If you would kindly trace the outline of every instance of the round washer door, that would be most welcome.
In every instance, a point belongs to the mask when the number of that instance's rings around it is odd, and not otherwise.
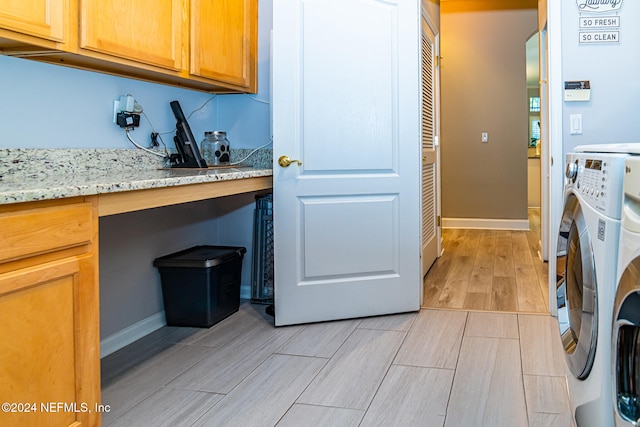
[[[591,239],[584,215],[579,200],[574,194],[570,194],[566,200],[559,232],[557,255],[557,269],[556,292],[560,333],[568,365],[573,375],[579,379],[584,379],[589,375],[595,357],[597,338],[597,288],[595,266]]]
[[[637,425],[640,421],[640,258],[635,258],[627,267],[623,273],[618,284],[614,306],[612,332],[612,361],[613,397],[616,414],[616,425]]]

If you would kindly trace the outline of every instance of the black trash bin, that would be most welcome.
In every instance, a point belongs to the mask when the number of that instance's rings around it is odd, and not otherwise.
[[[242,261],[247,248],[228,246],[197,246],[192,248],[155,259],[153,264],[158,268],[161,277],[163,298],[167,326],[210,327],[239,310]]]

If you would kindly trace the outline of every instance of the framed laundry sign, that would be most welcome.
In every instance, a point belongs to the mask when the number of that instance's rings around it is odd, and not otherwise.
[[[622,0],[576,0],[577,7],[580,12],[607,13],[620,10],[622,5]]]
[[[579,44],[620,43],[620,29],[621,21],[620,12],[623,0],[576,0],[577,9],[580,13],[579,22]]]

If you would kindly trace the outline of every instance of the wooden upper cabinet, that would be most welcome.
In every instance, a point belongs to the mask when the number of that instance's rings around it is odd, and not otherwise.
[[[187,20],[187,0],[80,0],[80,48],[174,70],[183,69],[183,45],[188,37],[185,27]]]
[[[258,6],[257,0],[229,0],[221,1],[199,0],[191,0],[191,28],[190,73],[193,75],[225,82],[245,88],[252,92],[256,91],[257,64],[256,60],[257,54]]]
[[[0,0],[0,52],[41,61],[210,92],[257,92],[257,80],[258,0]]]
[[[18,33],[46,41],[61,43],[65,42],[65,36],[67,32],[67,18],[69,10],[69,0],[2,0],[0,3],[0,27]]]

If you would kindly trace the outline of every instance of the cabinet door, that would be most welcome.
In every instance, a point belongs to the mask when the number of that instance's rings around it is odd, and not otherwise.
[[[231,0],[219,1],[191,0],[191,74],[224,82],[246,88],[253,93],[256,89],[257,25],[257,0]]]
[[[91,255],[67,258],[11,272],[0,274],[0,323],[2,330],[0,346],[0,395],[4,404],[0,416],[0,425],[46,426],[68,426],[97,425],[100,415],[96,410],[99,399],[99,374],[98,333],[97,298],[94,264]]]
[[[67,0],[3,0],[0,3],[0,27],[28,35],[55,42],[63,42],[65,30],[65,13],[68,13],[69,3]]]
[[[89,0],[80,0],[81,19],[80,30],[80,48],[179,71],[183,67],[183,42],[188,44],[187,19],[187,0],[103,0],[99,1]]]

